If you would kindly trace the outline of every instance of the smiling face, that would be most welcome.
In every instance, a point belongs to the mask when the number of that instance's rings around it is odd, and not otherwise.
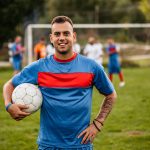
[[[76,39],[76,34],[77,33],[73,32],[73,28],[71,24],[70,23],[66,21],[67,22],[61,23],[54,23],[52,26],[52,30],[51,28],[52,33],[50,34],[50,38],[51,44],[52,42],[56,51],[56,53],[63,54],[67,54],[72,51],[73,51],[73,44]]]

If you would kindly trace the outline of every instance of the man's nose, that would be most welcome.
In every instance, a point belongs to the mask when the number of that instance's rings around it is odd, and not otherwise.
[[[65,37],[62,33],[59,38],[59,40],[64,40],[65,38]]]

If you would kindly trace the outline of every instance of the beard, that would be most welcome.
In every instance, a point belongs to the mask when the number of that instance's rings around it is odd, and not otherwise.
[[[57,49],[55,50],[60,54],[65,55],[71,50],[65,51],[61,51]]]
[[[70,47],[68,47],[64,50],[60,50],[58,47],[54,49],[60,54],[65,55],[69,53],[72,49],[72,47],[68,46]]]

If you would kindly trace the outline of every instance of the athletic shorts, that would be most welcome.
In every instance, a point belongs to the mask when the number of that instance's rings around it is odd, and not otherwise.
[[[39,145],[38,148],[38,150],[93,150],[93,146],[92,145],[84,146],[77,148],[65,148],[50,146],[51,147],[43,146]]]
[[[20,60],[13,60],[12,64],[14,69],[15,70],[20,71],[22,66],[22,61]]]

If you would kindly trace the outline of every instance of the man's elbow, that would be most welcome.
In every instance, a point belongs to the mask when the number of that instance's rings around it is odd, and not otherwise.
[[[12,80],[10,80],[6,82],[3,86],[3,90],[6,89],[6,88],[11,86],[12,87],[13,87]]]
[[[114,91],[111,96],[112,96],[113,103],[114,102],[115,102],[117,98],[117,94],[116,91]]]

